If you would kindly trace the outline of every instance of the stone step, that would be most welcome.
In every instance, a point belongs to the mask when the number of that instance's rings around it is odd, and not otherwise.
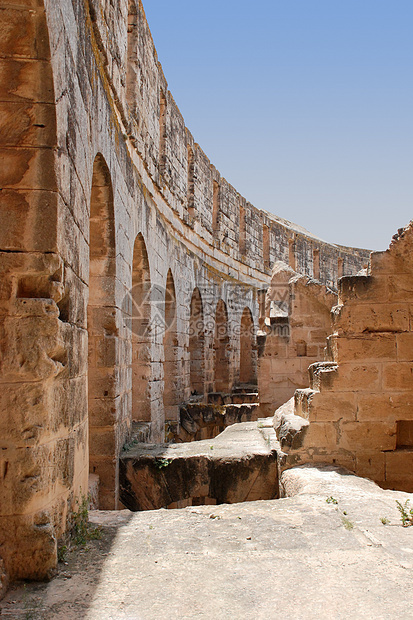
[[[244,384],[237,386],[232,389],[232,394],[240,394],[253,393],[257,392],[257,384]]]
[[[334,362],[317,362],[309,366],[310,382],[310,388],[316,391],[331,390],[338,368],[338,364]]]
[[[231,395],[227,393],[217,392],[212,392],[207,394],[207,403],[209,404],[220,405],[229,404],[231,401]]]
[[[257,391],[253,392],[237,393],[232,393],[232,403],[237,404],[245,404],[250,403],[248,404],[258,403],[259,401],[259,396]]]
[[[237,423],[252,421],[257,420],[259,411],[259,403],[248,403],[221,405],[188,403],[180,408],[180,426],[178,435],[174,438],[175,442],[188,442],[214,438],[227,427]]]
[[[295,415],[303,417],[305,419],[309,419],[311,407],[311,403],[313,396],[318,392],[310,388],[304,389],[296,389],[294,396],[294,411]]]

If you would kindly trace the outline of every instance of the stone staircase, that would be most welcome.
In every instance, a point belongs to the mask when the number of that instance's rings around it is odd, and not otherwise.
[[[239,423],[257,420],[259,415],[259,397],[256,385],[244,384],[234,388],[231,393],[213,392],[207,394],[206,403],[191,398],[190,402],[183,404],[180,408],[180,422],[172,440],[177,443],[206,440],[214,438],[225,430],[229,426]]]
[[[331,389],[338,370],[338,364],[330,361],[318,362],[313,364],[309,367],[310,383],[310,388],[296,389],[294,396],[295,410],[295,414],[309,420],[314,416],[314,405],[317,400],[316,394]]]

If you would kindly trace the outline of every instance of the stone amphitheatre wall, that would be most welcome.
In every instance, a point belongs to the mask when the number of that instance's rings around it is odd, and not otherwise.
[[[89,470],[100,477],[100,507],[117,508],[119,454],[133,424],[150,424],[151,440],[163,439],[165,422],[177,423],[178,407],[193,391],[212,392],[218,383],[230,392],[244,374],[240,357],[240,324],[246,312],[258,327],[258,291],[268,287],[272,261],[283,260],[299,272],[333,286],[338,275],[355,273],[365,264],[368,252],[327,244],[294,225],[255,208],[222,178],[190,134],[166,84],[141,4],[133,0],[0,0],[0,216],[0,366],[0,555],[11,578],[42,578],[51,574],[56,564],[56,540],[65,532],[67,516],[87,490]]]
[[[358,475],[372,479],[383,487],[413,492],[413,390],[412,386],[413,364],[413,262],[412,258],[413,228],[411,224],[396,235],[387,251],[372,253],[368,274],[341,278],[339,282],[338,304],[333,310],[333,331],[328,340],[328,361],[310,366],[310,388],[296,391],[295,396],[296,419],[288,417],[280,422],[279,435],[293,437],[287,426],[303,429],[292,441],[287,441],[283,448],[288,454],[286,466],[306,462],[329,462],[346,467]],[[305,421],[299,422],[297,416],[303,417]]]

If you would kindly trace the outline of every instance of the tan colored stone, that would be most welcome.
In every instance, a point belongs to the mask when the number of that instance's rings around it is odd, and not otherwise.
[[[334,319],[334,324],[338,334],[346,334],[366,332],[405,332],[409,331],[409,310],[407,304],[392,304],[390,303],[384,304],[379,300],[372,304],[361,304],[353,306],[340,306],[339,313],[335,314]]]
[[[347,422],[343,421],[340,425],[339,436],[339,446],[347,450],[351,450],[357,453],[380,451],[387,450],[394,450],[396,447],[396,425],[382,422]]]
[[[340,364],[339,368],[334,377],[332,388],[341,391],[345,390],[354,391],[355,387],[360,391],[367,390],[365,391],[379,390],[381,386],[381,368],[380,364],[366,363],[349,362]]]
[[[12,58],[0,58],[0,101],[33,101],[43,103],[54,103],[54,97],[53,78],[49,63],[44,61],[39,61],[35,62],[22,59]]]
[[[411,390],[413,378],[413,363],[405,362],[401,362],[397,363],[387,364],[383,366],[383,389],[396,391],[401,390]]]
[[[20,7],[12,6],[14,7],[0,7],[0,19],[2,26],[0,33],[0,54],[4,57],[10,57],[14,56],[26,58],[43,59],[49,59],[47,28],[44,15],[41,11],[25,10]]]
[[[368,334],[350,338],[339,337],[334,335],[330,337],[330,346],[333,352],[335,361],[339,362],[345,362],[349,360],[396,360],[396,335],[390,334],[379,334]]]
[[[398,334],[396,337],[397,341],[397,361],[413,361],[413,332]]]
[[[39,189],[56,191],[56,179],[54,169],[54,152],[50,149],[34,149],[24,148],[14,149],[0,148],[0,183],[2,187],[13,189],[29,189],[34,186]]]
[[[364,394],[357,394],[357,401],[358,406],[357,413],[357,419],[362,422],[379,420],[387,422],[394,422],[398,419],[413,419],[413,396],[405,393],[383,393],[371,392]]]
[[[413,469],[413,451],[409,450],[399,450],[397,451],[385,453],[386,469],[386,478],[387,488],[396,488],[401,490],[405,490],[409,492],[413,492],[413,483],[411,473]]]
[[[342,394],[336,393],[333,399],[326,399],[320,392],[315,392],[309,402],[309,417],[310,421],[325,422],[336,422],[340,420],[355,420],[357,414],[356,395],[350,391]]]

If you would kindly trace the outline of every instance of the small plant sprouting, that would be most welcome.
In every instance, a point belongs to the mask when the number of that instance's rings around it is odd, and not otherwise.
[[[133,448],[133,447],[139,443],[138,439],[134,438],[131,442],[127,443],[124,444],[122,449],[124,452],[128,451]]]
[[[72,532],[71,537],[74,544],[78,546],[85,546],[88,540],[100,539],[102,535],[101,527],[92,527],[88,522],[88,506],[90,502],[90,495],[82,495],[78,507],[78,511],[73,511],[71,516]]]
[[[385,517],[381,517],[380,520],[383,525],[387,525],[390,524],[390,520],[389,519]]]
[[[57,550],[57,554],[58,562],[65,562],[67,558],[68,549],[67,545],[60,545]]]
[[[400,502],[396,500],[397,509],[399,510],[403,527],[413,526],[413,507],[410,506],[410,500],[406,500],[404,505]]]
[[[346,530],[352,530],[354,527],[353,523],[346,517],[345,516],[341,516],[342,520],[344,526]]]
[[[329,504],[338,504],[338,500],[336,499],[332,496],[331,496],[327,498],[326,501]]]
[[[161,458],[159,459],[155,459],[154,462],[155,467],[160,470],[167,467],[172,463],[172,459],[167,459]]]

